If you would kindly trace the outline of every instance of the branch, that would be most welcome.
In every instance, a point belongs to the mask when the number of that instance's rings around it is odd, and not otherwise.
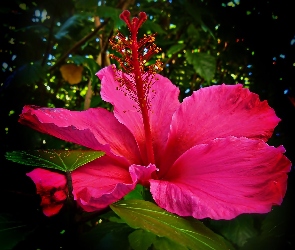
[[[110,19],[108,17],[105,21],[98,26],[90,33],[86,36],[76,43],[65,53],[64,53],[56,63],[56,64],[52,66],[49,70],[49,71],[53,71],[56,68],[61,64],[64,62],[64,61],[68,56],[70,54],[76,50],[79,47],[94,36],[95,36],[96,33],[108,23]]]
[[[93,32],[90,33],[75,44],[65,53],[64,53],[56,63],[56,64],[52,66],[49,70],[49,71],[53,71],[55,69],[61,64],[64,62],[64,61],[68,56],[70,54],[76,50],[79,47],[94,36],[95,36],[95,34],[109,22],[110,18],[106,18],[105,21],[95,28]],[[122,10],[123,10],[127,9],[129,5],[134,4],[135,1],[133,0],[128,0],[124,1],[121,1],[117,6],[118,8],[122,8]]]
[[[110,65],[110,61],[108,60],[107,62],[107,57],[106,52],[108,48],[109,44],[109,41],[113,35],[113,29],[112,29],[107,39],[105,40],[103,46],[102,44],[100,55],[101,53],[101,67],[109,66]]]

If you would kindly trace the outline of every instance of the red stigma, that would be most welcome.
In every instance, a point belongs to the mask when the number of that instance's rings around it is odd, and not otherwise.
[[[117,51],[121,56],[120,57],[112,54],[110,56],[111,58],[116,60],[120,65],[123,72],[129,74],[130,78],[127,79],[118,75],[117,73],[117,81],[120,83],[119,88],[121,90],[139,105],[138,93],[136,91],[139,87],[143,89],[143,94],[147,101],[148,109],[149,105],[148,95],[154,81],[153,76],[158,72],[162,70],[162,64],[158,59],[154,64],[146,65],[152,56],[159,52],[160,50],[154,42],[155,40],[155,34],[145,35],[140,39],[137,38],[138,30],[147,19],[146,13],[140,12],[138,16],[131,19],[130,11],[126,10],[120,14],[120,18],[125,22],[130,32],[130,36],[126,37],[122,34],[120,32],[109,41],[113,49]],[[135,86],[138,85],[138,78],[140,78],[142,82],[142,86]]]
[[[119,32],[117,35],[110,39],[110,43],[113,49],[117,51],[121,56],[110,55],[110,57],[118,61],[123,71],[127,73],[133,73],[134,68],[134,64],[139,62],[140,68],[142,74],[146,73],[153,74],[162,70],[162,64],[158,59],[155,64],[149,66],[145,66],[152,56],[161,51],[154,43],[155,39],[155,34],[146,35],[138,41],[137,37],[138,31],[142,24],[147,20],[147,16],[145,12],[140,12],[138,17],[130,18],[131,14],[127,9],[120,14],[120,18],[125,22],[130,32],[130,36],[128,38]],[[135,48],[137,53],[134,53]]]
[[[121,13],[120,17],[126,24],[130,33],[129,37],[125,37],[123,34],[119,33],[110,40],[110,43],[113,49],[117,51],[121,56],[110,55],[111,58],[117,60],[125,74],[119,71],[115,70],[116,81],[119,83],[117,89],[123,91],[126,96],[127,96],[137,104],[133,106],[142,114],[145,135],[147,152],[147,163],[154,163],[153,142],[150,125],[149,117],[149,113],[151,109],[151,100],[156,90],[152,90],[152,86],[156,80],[155,78],[156,72],[162,70],[162,63],[158,60],[153,64],[147,66],[147,63],[153,55],[159,52],[161,50],[155,44],[155,34],[149,35],[145,35],[140,39],[137,37],[139,29],[147,19],[146,13],[140,12],[138,16],[131,19],[130,11],[126,10]]]
[[[126,24],[131,33],[138,32],[138,30],[147,19],[147,16],[145,12],[140,12],[139,14],[139,18],[135,17],[130,21],[130,17],[131,15],[129,11],[127,9],[120,14],[120,17]]]

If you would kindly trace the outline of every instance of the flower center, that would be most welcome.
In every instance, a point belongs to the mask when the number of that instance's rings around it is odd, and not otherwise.
[[[109,41],[113,49],[117,51],[122,57],[118,57],[114,55],[110,55],[110,57],[118,61],[122,69],[127,74],[121,74],[116,71],[116,79],[119,83],[118,89],[122,90],[125,94],[135,101],[136,105],[137,111],[141,113],[143,121],[147,151],[147,155],[149,163],[155,163],[154,156],[149,113],[151,106],[151,99],[155,91],[151,89],[154,82],[156,73],[162,69],[162,63],[158,60],[153,64],[147,66],[147,63],[153,55],[159,52],[161,50],[154,44],[155,38],[155,34],[149,35],[145,35],[139,41],[137,37],[139,28],[147,19],[146,13],[142,12],[139,13],[139,17],[130,18],[130,12],[126,10],[119,16],[126,24],[130,32],[129,38],[127,38],[123,35],[120,32]]]

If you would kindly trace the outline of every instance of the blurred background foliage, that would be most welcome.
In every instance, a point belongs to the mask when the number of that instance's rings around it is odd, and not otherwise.
[[[140,31],[140,35],[157,32],[156,43],[162,50],[153,60],[160,59],[164,64],[164,70],[160,73],[167,77],[181,89],[181,100],[199,88],[215,84],[225,83],[230,84],[241,83],[267,100],[282,120],[269,143],[275,146],[283,144],[287,150],[286,155],[295,163],[294,138],[295,124],[293,120],[295,115],[294,77],[295,73],[295,30],[292,9],[288,1],[270,0],[255,1],[251,0],[218,1],[209,0],[43,0],[10,0],[2,3],[0,9],[2,26],[1,31],[0,58],[1,62],[0,103],[0,168],[1,188],[0,243],[7,248],[24,249],[53,249],[66,248],[71,234],[63,233],[68,222],[64,213],[53,218],[45,218],[39,208],[40,198],[36,195],[34,185],[24,174],[32,169],[9,162],[3,158],[6,151],[29,149],[74,148],[75,146],[36,132],[19,124],[17,120],[23,106],[27,104],[50,107],[61,107],[73,110],[81,110],[98,106],[111,109],[110,105],[102,101],[99,93],[100,83],[95,74],[100,68],[117,62],[110,61],[108,55],[114,52],[109,45],[109,40],[119,29],[121,33],[128,35],[127,28],[119,18],[121,11],[127,9],[135,16],[141,11],[147,12],[148,19]],[[294,169],[289,176],[288,192],[282,206],[276,208],[268,215],[243,215],[232,221],[216,221],[204,220],[205,224],[228,240],[237,249],[295,249],[294,210],[291,200],[292,194],[294,200]],[[127,226],[111,221],[105,229],[98,229],[96,233],[92,231],[77,243],[88,242],[89,249],[129,249],[128,236],[133,230]],[[168,249],[163,245],[154,249]],[[88,223],[88,227],[88,231],[93,225]]]

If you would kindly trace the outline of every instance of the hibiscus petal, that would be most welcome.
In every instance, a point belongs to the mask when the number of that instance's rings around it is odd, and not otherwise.
[[[176,86],[172,84],[168,78],[163,77],[160,75],[155,75],[158,80],[154,83],[153,87],[155,90],[154,96],[155,97],[151,96],[151,110],[149,114],[150,116],[151,129],[152,133],[154,154],[155,154],[156,166],[160,161],[160,157],[161,159],[167,141],[173,114],[180,105],[178,98],[179,94],[179,90]]]
[[[55,204],[53,205],[45,206],[43,207],[43,211],[44,215],[46,215],[48,217],[58,214],[61,209],[63,206],[63,204]]]
[[[145,182],[151,178],[151,173],[156,170],[154,165],[146,167],[137,165],[131,165],[128,171],[124,165],[108,156],[104,156],[79,168],[72,173],[72,178],[74,198],[83,209],[89,212],[102,210],[112,203],[117,201],[134,189],[136,184],[142,181]]]
[[[71,111],[60,108],[42,108],[34,106],[25,106],[19,120],[20,123],[27,125],[40,132],[52,135],[63,140],[79,144],[92,149],[104,151],[107,154],[114,154],[128,159],[129,163],[141,163],[139,151],[135,139],[128,129],[123,125],[119,123],[112,113],[102,108],[92,108],[85,111]]]
[[[149,181],[152,177],[152,175],[155,171],[159,171],[158,170],[154,164],[150,164],[146,167],[147,166],[135,165],[131,165],[129,169],[130,174],[132,179],[134,183],[138,183],[143,185],[145,186],[149,186]]]
[[[154,79],[154,83],[149,93],[149,99],[151,106],[149,113],[153,140],[153,144],[156,162],[159,158],[167,141],[168,134],[172,116],[175,111],[180,104],[178,100],[179,89],[170,82],[169,79],[157,74]],[[101,80],[101,95],[102,99],[114,105],[114,113],[117,119],[127,127],[133,134],[138,144],[145,163],[147,163],[146,148],[144,129],[142,119],[137,103],[121,89],[117,89],[119,85],[118,81],[115,80],[114,65],[102,69],[96,74]]]
[[[47,190],[63,188],[66,186],[66,177],[62,174],[44,169],[38,168],[36,168],[30,172],[26,174],[26,175],[32,179],[35,184],[37,188],[37,192],[43,190],[47,191]]]
[[[242,213],[265,213],[270,211],[272,205],[281,203],[286,191],[287,179],[287,174],[290,170],[291,162],[283,155],[284,151],[283,147],[276,148],[269,146],[261,140],[256,140],[244,138],[228,137],[227,138],[217,139],[211,141],[207,144],[198,145],[185,152],[174,164],[168,173],[159,180],[151,180],[151,191],[156,202],[159,206],[169,211],[182,216],[192,216],[199,219],[209,217],[213,219],[231,219]]]
[[[273,130],[280,120],[275,114],[274,110],[268,106],[267,101],[260,102],[258,95],[251,92],[240,84],[236,85],[222,85],[203,88],[195,92],[189,97],[185,99],[173,116],[169,137],[164,158],[165,162],[165,168],[171,166],[176,159],[188,149],[198,144],[206,143],[215,138],[224,138],[228,136],[244,137],[256,139],[268,140],[272,134]],[[160,165],[163,170],[164,166]]]
[[[39,168],[38,168],[26,174],[32,179],[36,186],[37,192],[41,197],[41,205],[43,212],[46,216],[52,216],[58,213],[63,206],[64,202],[68,196],[66,194],[67,190],[66,183],[66,179],[65,175],[55,172]]]

